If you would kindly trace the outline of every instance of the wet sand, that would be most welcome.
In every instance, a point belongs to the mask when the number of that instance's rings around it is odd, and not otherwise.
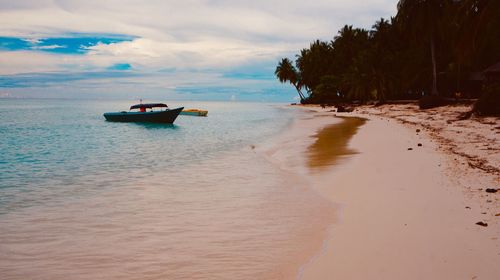
[[[356,153],[356,151],[348,147],[350,140],[357,131],[366,121],[366,119],[360,118],[339,117],[341,122],[327,126],[319,130],[315,135],[316,141],[308,147],[307,153],[308,163],[308,167],[313,170],[321,170],[337,164],[345,157]]]
[[[312,187],[326,198],[336,204],[339,210],[336,223],[332,225],[324,248],[308,263],[303,266],[299,275],[299,279],[497,279],[500,275],[500,247],[498,222],[490,222],[487,228],[475,224],[487,217],[479,211],[482,202],[464,195],[464,189],[447,170],[452,163],[448,157],[438,150],[435,142],[425,133],[417,133],[413,127],[406,127],[393,120],[366,114],[357,114],[369,119],[354,136],[345,149],[358,153],[340,157],[346,160],[336,165],[335,160],[319,161],[317,155],[323,145],[316,143],[333,141],[333,134],[316,133],[317,140],[309,143],[309,153],[305,153],[309,165],[305,172],[310,179]],[[325,123],[328,113],[332,119],[334,115],[316,108],[316,123]],[[493,196],[493,204],[497,203],[498,198]],[[318,173],[317,164],[322,167]],[[314,122],[313,116],[308,122]],[[478,178],[482,175],[475,173]],[[317,148],[317,152],[310,152]]]

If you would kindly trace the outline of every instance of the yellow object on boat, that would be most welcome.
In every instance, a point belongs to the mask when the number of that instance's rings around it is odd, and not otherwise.
[[[179,114],[184,115],[201,116],[207,116],[208,112],[207,110],[193,109],[185,109]]]

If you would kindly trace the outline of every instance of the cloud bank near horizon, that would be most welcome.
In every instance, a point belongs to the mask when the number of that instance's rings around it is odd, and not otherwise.
[[[315,39],[330,40],[344,23],[369,28],[377,18],[395,15],[397,0],[367,0],[362,3],[344,0],[285,1],[271,0],[266,1],[194,0],[181,1],[95,0],[52,0],[20,1],[0,0],[0,92],[21,93],[44,96],[50,87],[61,92],[61,96],[87,94],[92,90],[105,94],[116,85],[123,91],[140,90],[150,95],[179,94],[192,94],[200,97],[203,88],[211,88],[213,92],[218,87],[261,95],[268,91],[282,94],[288,99],[294,95],[292,88],[277,84],[273,77],[274,66],[281,57],[292,56]],[[134,86],[126,87],[126,80],[134,80]]]

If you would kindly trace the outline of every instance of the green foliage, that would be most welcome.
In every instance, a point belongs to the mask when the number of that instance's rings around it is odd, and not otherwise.
[[[332,55],[332,50],[328,43],[317,40],[311,44],[309,49],[303,49],[299,55],[297,55],[296,65],[302,75],[301,76],[303,85],[310,91],[319,85],[321,77],[330,73],[330,68],[333,63],[331,55]]]
[[[295,65],[288,59],[282,60],[275,71],[280,82],[289,82],[294,85],[304,102],[325,103],[341,98],[349,100],[362,100],[376,99],[382,101],[389,99],[406,99],[417,96],[407,94],[417,92],[434,93],[444,97],[452,96],[454,92],[470,90],[466,87],[462,90],[462,85],[467,85],[471,74],[479,72],[500,60],[500,1],[492,0],[399,0],[397,15],[389,20],[381,19],[374,24],[371,30],[367,30],[345,25],[330,42],[313,41],[308,48],[302,49],[296,58]],[[432,103],[425,97],[424,105],[436,103],[436,97]],[[478,92],[464,92],[470,96],[478,95]],[[307,98],[300,90],[304,88],[308,92]]]
[[[327,75],[322,77],[321,78],[320,83],[315,89],[310,96],[308,100],[311,103],[335,103],[344,99],[338,94],[337,90],[338,90],[337,86],[338,82],[336,77],[332,75]]]
[[[481,116],[500,116],[500,81],[491,85],[486,86],[485,91],[475,104],[473,110],[474,113]]]

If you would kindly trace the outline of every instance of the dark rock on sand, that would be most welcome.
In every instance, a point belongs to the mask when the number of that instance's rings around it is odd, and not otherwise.
[[[416,129],[416,131],[418,134],[421,130],[420,129]]]
[[[416,144],[420,147],[423,145],[420,143]]]
[[[466,120],[471,118],[473,112],[472,110],[470,111],[459,114],[458,118],[456,119],[459,120]]]
[[[348,113],[353,111],[355,109],[350,107],[339,105],[337,107],[337,112],[346,112]]]
[[[479,226],[487,227],[488,225],[488,224],[481,221],[479,222],[477,222],[476,225],[481,225]]]
[[[412,148],[408,148],[408,150],[414,150]]]
[[[487,188],[486,191],[488,193],[495,193],[499,190],[497,189]]]

